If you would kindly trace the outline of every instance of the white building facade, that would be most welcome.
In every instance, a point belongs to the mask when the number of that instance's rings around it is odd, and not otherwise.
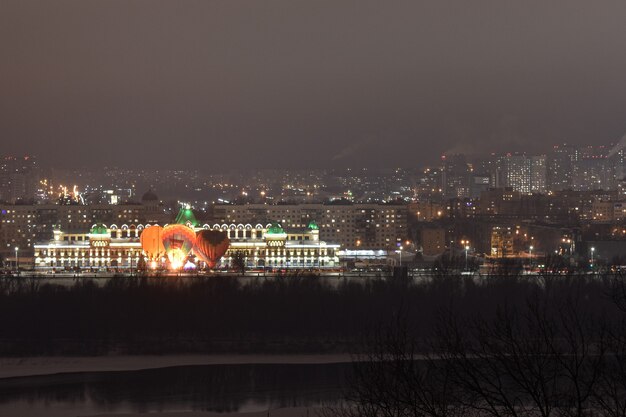
[[[224,232],[230,240],[230,246],[218,267],[227,268],[232,266],[234,254],[238,252],[243,255],[247,268],[333,268],[339,266],[338,250],[340,246],[319,240],[319,229],[314,221],[304,228],[290,228],[284,229],[278,224],[221,224],[190,226],[197,232],[204,230],[218,230]],[[34,245],[34,259],[35,269],[42,270],[95,270],[130,270],[140,268],[145,261],[140,241],[141,232],[151,225],[111,225],[95,224],[88,233],[66,233],[55,229],[53,239],[49,241],[39,242]],[[202,267],[192,252],[189,259]]]

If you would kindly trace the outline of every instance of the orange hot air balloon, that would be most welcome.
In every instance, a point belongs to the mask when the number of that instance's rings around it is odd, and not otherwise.
[[[146,255],[149,260],[154,260],[158,261],[165,253],[165,248],[162,241],[163,231],[163,227],[156,225],[145,228],[140,236],[140,240],[142,248]]]
[[[164,227],[162,235],[162,242],[166,253],[172,267],[172,268],[177,269],[183,266],[185,259],[193,247],[195,242],[196,236],[194,231],[190,227],[180,224],[174,224]]]
[[[214,268],[221,257],[225,254],[229,247],[230,241],[225,233],[217,230],[202,230],[197,234],[196,241],[194,248],[194,253],[207,263],[208,268]]]

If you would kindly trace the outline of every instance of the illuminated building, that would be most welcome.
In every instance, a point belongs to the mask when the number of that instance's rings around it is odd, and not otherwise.
[[[581,158],[573,164],[572,181],[572,189],[581,191],[602,190],[606,190],[615,189],[615,169],[613,161],[603,156],[595,156],[587,158]]]
[[[591,221],[594,223],[611,223],[618,224],[623,223],[626,219],[626,202],[620,201],[615,202],[611,201],[596,200],[592,203],[591,214]]]
[[[35,243],[34,248],[34,261],[36,269],[105,268],[122,268],[129,269],[138,265],[141,257],[141,245],[138,238],[144,226],[130,226],[125,225],[119,228],[115,225],[107,227],[102,224],[95,224],[88,233],[68,233],[58,230],[54,230],[54,237],[51,241]]]
[[[466,159],[465,155],[459,154],[452,155],[446,155],[442,156],[443,167],[442,172],[442,182],[444,197],[449,198],[462,198],[469,197],[470,192],[469,185],[471,171]]]
[[[447,216],[447,208],[443,204],[429,201],[423,202],[409,203],[408,208],[418,222],[429,222],[435,220],[440,220]]]
[[[0,159],[0,201],[11,203],[15,203],[16,201],[31,202],[35,197],[39,174],[37,162],[35,157],[31,156],[17,157],[7,156]]]
[[[428,201],[441,200],[443,195],[442,180],[442,170],[435,168],[429,168],[425,169],[415,185],[414,196],[418,201]]]
[[[482,192],[491,189],[491,177],[485,174],[481,175],[476,174],[471,176],[470,181],[470,198],[479,198]]]
[[[490,255],[493,257],[505,257],[513,255],[514,239],[514,232],[512,227],[496,226],[492,227],[491,242],[491,250]]]
[[[597,223],[611,223],[614,219],[615,211],[615,207],[617,203],[610,201],[605,201],[597,200],[592,203],[591,212],[591,218],[592,222]]]
[[[622,221],[626,220],[626,202],[616,202],[615,204],[614,202],[613,213],[613,217],[614,221]]]
[[[513,155],[508,154],[501,158],[499,166],[502,171],[501,176],[505,177],[503,186],[510,187],[514,190],[524,194],[537,193],[546,193],[546,157],[541,155],[539,156],[529,156],[522,154]]]
[[[331,268],[339,265],[338,250],[340,245],[327,243],[319,239],[319,228],[313,220],[304,228],[284,228],[277,223],[263,225],[259,224],[198,224],[190,209],[182,208],[175,222],[192,227],[197,232],[204,229],[224,231],[232,243],[222,260],[222,266],[232,266],[232,257],[237,252],[243,253],[247,267],[290,268]],[[129,269],[138,267],[143,260],[139,236],[148,225],[138,224],[111,225],[95,224],[88,233],[66,233],[56,229],[53,240],[34,244],[35,269],[71,269],[75,268],[88,269]]]
[[[491,248],[490,255],[495,258],[524,256],[523,254],[528,252],[528,248],[536,242],[534,237],[530,232],[527,226],[518,225],[514,226],[500,225],[491,227]]]
[[[148,191],[143,197],[141,203],[133,203],[116,205],[106,204],[99,204],[85,205],[77,203],[69,204],[36,204],[26,205],[0,204],[0,255],[5,258],[11,256],[14,247],[19,246],[23,253],[33,255],[33,243],[51,238],[55,227],[67,234],[77,234],[86,233],[94,223],[103,222],[109,224],[130,224],[165,223],[171,220],[171,215],[164,213],[159,205],[159,199],[152,191]]]
[[[570,145],[565,144],[554,146],[552,151],[547,156],[546,165],[547,189],[551,191],[557,191],[569,189],[572,185],[572,180],[573,166],[574,162],[578,160],[579,155],[577,149]]]
[[[501,215],[505,213],[509,213],[508,209],[512,206],[518,206],[521,199],[520,192],[516,191],[511,187],[506,187],[504,188],[496,188],[490,189],[481,193],[479,205],[479,213],[485,215]]]
[[[299,228],[306,227],[311,220],[315,220],[319,223],[320,239],[338,243],[344,248],[356,248],[356,242],[360,240],[362,249],[384,249],[395,248],[397,243],[407,238],[407,222],[408,206],[403,204],[371,204],[349,203],[331,204],[279,204],[275,205],[261,204],[215,205],[213,209],[213,216],[216,221],[224,223],[247,223],[254,224],[259,223],[266,224],[275,219],[285,227]]]
[[[533,193],[545,194],[547,191],[547,176],[546,155],[538,155],[530,157],[531,163],[530,192]]]

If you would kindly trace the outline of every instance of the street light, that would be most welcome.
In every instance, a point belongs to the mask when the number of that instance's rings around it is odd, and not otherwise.
[[[530,262],[530,266],[532,270],[533,263],[532,252],[534,248],[533,244],[532,246],[531,244],[529,248]]]
[[[402,254],[403,246],[399,246],[399,258],[400,268],[402,265]]]
[[[593,269],[594,261],[594,257],[595,247],[591,247],[591,265],[590,265],[592,270]]]
[[[19,249],[16,245],[15,250],[15,257],[16,273],[19,274],[19,266],[18,253]]]
[[[460,241],[461,244],[463,249],[465,250],[465,270],[467,270],[468,259],[468,255],[469,245],[470,241],[464,239]]]

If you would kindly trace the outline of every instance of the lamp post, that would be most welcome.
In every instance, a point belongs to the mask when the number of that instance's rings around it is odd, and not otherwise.
[[[16,270],[16,274],[19,274],[19,264],[18,253],[19,249],[16,245],[15,250],[15,260]]]
[[[318,273],[320,277],[322,273],[321,258],[321,243],[318,235],[317,243],[318,251],[317,249],[318,267]]]
[[[402,266],[402,254],[403,246],[399,246],[399,262],[401,268]]]
[[[592,270],[593,270],[594,264],[594,257],[595,247],[591,247],[590,249],[591,253],[591,263],[590,265]]]
[[[468,252],[470,248],[469,243],[471,242],[468,240],[462,239],[460,242],[465,252],[465,269],[463,270],[467,270],[468,266]]]
[[[533,261],[532,252],[534,248],[534,246],[532,245],[530,245],[529,249],[530,263],[530,267],[532,271]]]
[[[451,240],[450,243],[450,257],[449,255],[450,262],[451,264],[453,255],[452,253],[453,249],[454,241]]]
[[[355,259],[355,268],[358,261],[359,249],[361,244],[361,240],[359,239],[357,239],[356,242]],[[360,268],[359,271],[359,276],[361,275],[360,272]]]

